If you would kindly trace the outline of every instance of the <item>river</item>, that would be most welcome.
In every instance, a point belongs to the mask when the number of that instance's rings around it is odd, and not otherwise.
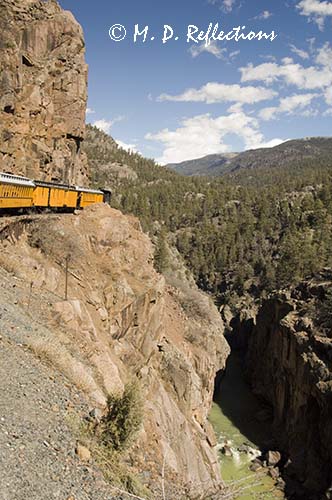
[[[243,500],[260,499],[268,500],[284,498],[284,494],[275,487],[275,481],[267,473],[266,468],[253,473],[249,468],[253,459],[260,455],[259,449],[264,449],[271,440],[270,423],[263,418],[257,418],[260,414],[264,416],[266,412],[259,401],[253,394],[245,380],[242,367],[242,360],[240,354],[233,351],[228,360],[225,374],[222,379],[220,386],[215,396],[215,400],[209,418],[217,435],[222,478],[226,484],[231,485],[234,490],[239,491],[234,498]]]

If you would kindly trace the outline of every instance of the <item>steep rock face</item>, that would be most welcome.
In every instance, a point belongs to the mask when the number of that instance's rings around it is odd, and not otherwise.
[[[179,492],[184,491],[187,499],[193,493],[215,488],[220,480],[219,467],[213,447],[215,438],[206,419],[212,402],[215,373],[224,368],[229,349],[223,335],[223,324],[217,310],[207,297],[196,289],[190,289],[184,284],[179,288],[166,285],[164,278],[153,270],[153,250],[150,240],[141,231],[138,221],[106,206],[92,206],[78,215],[60,216],[42,216],[17,220],[2,221],[4,228],[0,230],[1,262],[17,276],[24,279],[28,290],[30,282],[33,293],[32,303],[41,299],[42,291],[52,294],[47,302],[43,301],[38,305],[40,320],[52,326],[52,338],[35,338],[33,330],[27,342],[37,353],[42,353],[88,395],[92,405],[103,407],[108,393],[121,391],[125,383],[136,375],[143,386],[145,402],[144,427],[132,452],[132,462],[139,472],[146,471],[145,480],[154,489],[160,487],[162,470],[165,469],[166,487],[177,485],[178,493],[174,496],[169,492],[167,498],[180,498]],[[68,301],[63,300],[65,284],[65,257],[69,257]]]
[[[63,11],[55,0],[0,0],[1,17],[0,22],[0,171],[26,175],[33,178],[81,183],[85,181],[87,174],[87,164],[85,156],[81,151],[81,145],[84,135],[85,114],[87,94],[87,69],[82,29],[70,12]]]
[[[248,347],[246,358],[248,376],[256,393],[272,405],[274,416],[274,428],[276,440],[287,461],[284,470],[285,477],[288,481],[289,498],[308,498],[315,499],[330,498],[332,481],[332,341],[314,320],[318,308],[326,294],[326,290],[331,289],[331,273],[327,277],[324,273],[311,281],[303,283],[288,295],[280,294],[265,301],[258,313],[256,323],[247,337]]]

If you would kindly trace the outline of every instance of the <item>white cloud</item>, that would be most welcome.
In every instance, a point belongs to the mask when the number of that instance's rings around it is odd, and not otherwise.
[[[263,108],[259,113],[259,117],[263,120],[267,121],[271,120],[275,118],[278,110],[278,107],[265,107],[267,108]]]
[[[103,131],[107,134],[110,134],[111,129],[115,123],[122,121],[126,117],[122,116],[118,116],[113,119],[114,120],[109,120],[103,119],[97,120],[92,123],[92,125],[98,128]]]
[[[95,114],[95,111],[93,109],[89,108],[86,109],[86,113],[87,115],[90,114]]]
[[[107,134],[109,134],[112,126],[113,125],[113,121],[110,121],[103,119],[99,120],[95,120],[97,121],[93,122],[93,126],[94,126],[101,130]]]
[[[265,20],[273,16],[273,14],[269,11],[268,10],[264,10],[264,11],[255,17],[254,18],[254,19],[259,20]]]
[[[204,52],[210,53],[211,54],[219,59],[223,59],[224,58],[224,54],[228,52],[226,48],[222,48],[218,45],[216,41],[213,41],[208,45],[204,42],[198,45],[197,44],[193,45],[189,48],[189,51],[194,59]]]
[[[284,65],[291,64],[293,64],[294,61],[293,60],[291,57],[284,57],[281,61]]]
[[[214,82],[210,82],[199,89],[190,88],[181,94],[173,96],[167,94],[163,94],[158,97],[158,101],[189,102],[204,102],[208,104],[223,102],[232,102],[244,104],[253,104],[264,100],[271,99],[278,95],[275,91],[261,87],[245,86],[241,86],[237,84],[229,85]]]
[[[300,113],[300,116],[307,118],[311,117],[315,117],[319,115],[319,111],[316,107],[316,109],[312,108],[307,108],[309,109],[306,109]]]
[[[276,57],[270,54],[268,55],[259,55],[260,58],[271,62],[275,62],[277,60]]]
[[[300,14],[307,17],[317,23],[320,30],[323,30],[326,16],[332,16],[332,2],[316,0],[301,0],[297,6],[300,11]]]
[[[129,152],[133,152],[137,153],[141,154],[140,153],[137,148],[137,145],[135,144],[130,144],[122,141],[118,139],[115,139],[116,143],[123,149]]]
[[[264,63],[257,66],[250,64],[246,67],[240,68],[242,75],[241,80],[242,82],[261,81],[267,84],[282,80],[287,84],[296,86],[300,89],[307,89],[307,90],[327,87],[332,84],[332,69],[326,66],[322,67],[312,66],[308,67],[304,67],[299,64],[295,64],[291,59],[287,58],[283,60],[281,65],[274,63]]]
[[[225,141],[225,137],[230,134],[238,136],[243,142],[246,149],[253,149],[261,147],[269,147],[265,141],[263,136],[259,129],[259,125],[258,120],[245,114],[241,111],[236,113],[232,113],[226,116],[220,116],[216,118],[212,118],[210,114],[200,115],[189,118],[183,120],[178,128],[173,131],[166,129],[154,134],[147,134],[145,139],[161,142],[164,146],[164,151],[162,157],[157,160],[160,164],[174,163],[197,158],[210,154],[225,153],[231,149]],[[282,142],[284,141],[274,139],[274,144],[276,140]]]
[[[236,2],[236,0],[208,0],[210,4],[219,6],[220,9],[227,13],[232,11],[234,6]]]
[[[203,53],[206,52],[214,56],[218,59],[230,62],[239,54],[240,54],[240,50],[236,50],[229,53],[226,47],[221,48],[216,41],[211,41],[208,46],[204,41],[200,44],[195,44],[190,47],[189,51],[193,58],[199,57],[198,56]]]
[[[305,113],[306,116],[311,116],[314,112],[311,110],[305,110],[311,103],[314,98],[319,97],[319,94],[313,93],[309,93],[305,94],[297,94],[280,99],[279,106],[277,107],[267,107],[260,111],[259,117],[264,120],[270,120],[276,118],[279,113],[291,114],[301,112],[301,114]]]
[[[307,41],[309,45],[309,49],[310,53],[313,53],[315,50],[316,38],[314,37],[310,37],[312,38],[308,38]]]
[[[306,60],[310,58],[310,57],[309,53],[303,50],[296,47],[295,45],[291,44],[290,43],[290,48],[292,52],[302,59]]]
[[[232,60],[238,55],[240,54],[240,50],[238,50],[231,52],[229,55],[229,59]]]
[[[226,12],[228,12],[232,11],[234,5],[236,0],[223,0],[223,5]]]
[[[245,83],[254,81],[263,82],[268,85],[277,82],[296,87],[300,90],[313,90],[320,91],[320,96],[325,100],[328,105],[332,104],[331,100],[332,72],[332,46],[327,42],[322,46],[316,49],[311,43],[310,50],[314,64],[306,67],[300,64],[296,64],[291,58],[287,57],[281,60],[281,65],[275,62],[259,64],[257,67],[252,64],[239,69],[242,74],[241,81]],[[260,116],[265,120],[270,120],[276,112],[284,112],[283,110],[279,108],[266,108],[262,110]],[[302,116],[312,116],[316,114],[316,110],[312,109],[301,112]],[[318,97],[317,93],[314,97]]]
[[[228,113],[238,113],[243,111],[243,103],[241,103],[237,102],[237,103],[231,105],[227,110]]]
[[[330,106],[332,106],[332,87],[330,87],[326,89],[325,94],[325,99],[326,103]]]
[[[326,42],[321,48],[317,50],[316,60],[315,58],[316,63],[320,65],[325,67],[332,68],[332,48],[328,42]]]
[[[272,148],[277,146],[287,141],[291,139],[289,139],[281,140],[283,139],[276,138],[269,141],[265,142],[261,144],[260,144],[259,148]]]
[[[328,105],[331,105],[332,93],[330,89],[332,85],[332,48],[329,42],[327,42],[319,48],[314,48],[314,40],[310,39],[310,56],[306,51],[304,53],[292,45],[293,52],[299,51],[302,58],[312,57],[313,63],[311,66],[306,66],[296,63],[290,58],[286,58],[282,59],[281,63],[273,62],[265,63],[254,66],[252,63],[239,69],[242,74],[241,81],[244,83],[256,81],[265,83],[267,85],[278,82],[290,86],[296,87],[300,90],[315,90],[320,92],[320,94],[314,94],[314,97],[322,97]],[[272,119],[276,113],[287,112],[284,107],[268,107],[261,111],[260,115],[262,119],[267,120]],[[300,113],[304,116],[314,116],[317,112],[313,109],[303,111],[303,108]],[[301,108],[301,103],[297,103],[292,110],[295,111],[297,105]],[[305,95],[310,96],[310,94],[301,94],[300,100]],[[289,99],[295,98],[291,95]]]

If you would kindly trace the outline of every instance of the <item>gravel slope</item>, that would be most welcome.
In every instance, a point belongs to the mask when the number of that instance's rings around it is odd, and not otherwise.
[[[0,500],[89,500],[108,500],[115,499],[110,488],[105,482],[101,474],[93,465],[80,462],[75,453],[76,440],[69,426],[70,414],[87,415],[88,407],[82,395],[68,383],[64,377],[49,366],[41,362],[25,345],[24,339],[32,333],[36,334],[42,327],[27,314],[25,305],[27,296],[27,288],[23,282],[16,280],[0,268],[0,472]]]

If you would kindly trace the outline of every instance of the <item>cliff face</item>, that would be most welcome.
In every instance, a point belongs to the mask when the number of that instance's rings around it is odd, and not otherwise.
[[[332,287],[332,274],[325,272],[291,291],[287,296],[280,294],[266,301],[258,312],[255,326],[250,329],[247,323],[247,340],[248,348],[246,358],[248,376],[256,393],[272,405],[274,417],[274,428],[277,444],[284,453],[284,472],[288,487],[288,493],[291,498],[310,498],[315,499],[330,498],[332,482],[332,425],[331,421],[332,407],[332,350],[331,329],[326,330],[317,323],[317,312],[326,302],[327,291]],[[242,338],[246,330],[242,328]]]
[[[87,164],[85,156],[81,151],[81,145],[84,135],[85,114],[87,94],[87,67],[84,56],[85,50],[82,29],[70,12],[63,11],[55,0],[0,0],[1,17],[0,22],[0,171],[26,175],[33,178],[81,183],[85,181],[87,174]]]
[[[223,324],[217,311],[207,296],[183,282],[177,287],[167,285],[164,278],[153,270],[153,248],[149,239],[141,231],[138,221],[106,206],[92,206],[78,215],[44,216],[6,221],[2,219],[3,228],[0,232],[1,263],[25,283],[27,295],[31,284],[32,293],[31,308],[36,310],[40,321],[47,325],[52,334],[35,335],[33,330],[25,342],[59,369],[77,386],[84,390],[92,406],[104,407],[107,394],[121,391],[127,381],[136,376],[141,381],[145,402],[144,427],[132,452],[132,463],[140,473],[146,472],[145,477],[147,483],[154,488],[159,487],[164,463],[166,485],[176,485],[177,491],[187,491],[186,498],[193,492],[205,491],[215,486],[220,479],[219,468],[213,448],[214,440],[207,418],[213,395],[215,373],[224,368],[229,349],[223,335]],[[65,284],[65,263],[67,256],[69,270],[68,301],[63,300]],[[167,498],[179,498],[179,493],[173,497],[170,492]]]
[[[215,373],[224,368],[229,348],[223,336],[223,324],[217,311],[208,298],[184,280],[178,287],[171,286],[153,269],[153,245],[141,231],[139,222],[104,205],[91,207],[78,215],[50,215],[5,219],[0,220],[0,266],[14,275],[24,297],[20,314],[28,319],[24,329],[30,333],[20,338],[20,326],[7,332],[9,339],[25,344],[68,378],[73,385],[83,390],[91,406],[105,408],[107,394],[121,392],[127,382],[136,377],[140,380],[145,401],[144,427],[132,452],[132,465],[153,489],[161,488],[161,475],[165,475],[167,498],[179,498],[182,491],[186,497],[214,488],[220,482],[219,467],[213,447],[214,437],[207,420],[213,394]],[[63,11],[55,0],[0,0],[0,170],[34,178],[84,184],[88,177],[87,165],[81,148],[84,132],[86,97],[87,69],[84,59],[84,42],[82,30],[70,13]],[[68,265],[68,300],[64,300],[66,261]],[[29,314],[37,319],[38,329],[31,327]]]

